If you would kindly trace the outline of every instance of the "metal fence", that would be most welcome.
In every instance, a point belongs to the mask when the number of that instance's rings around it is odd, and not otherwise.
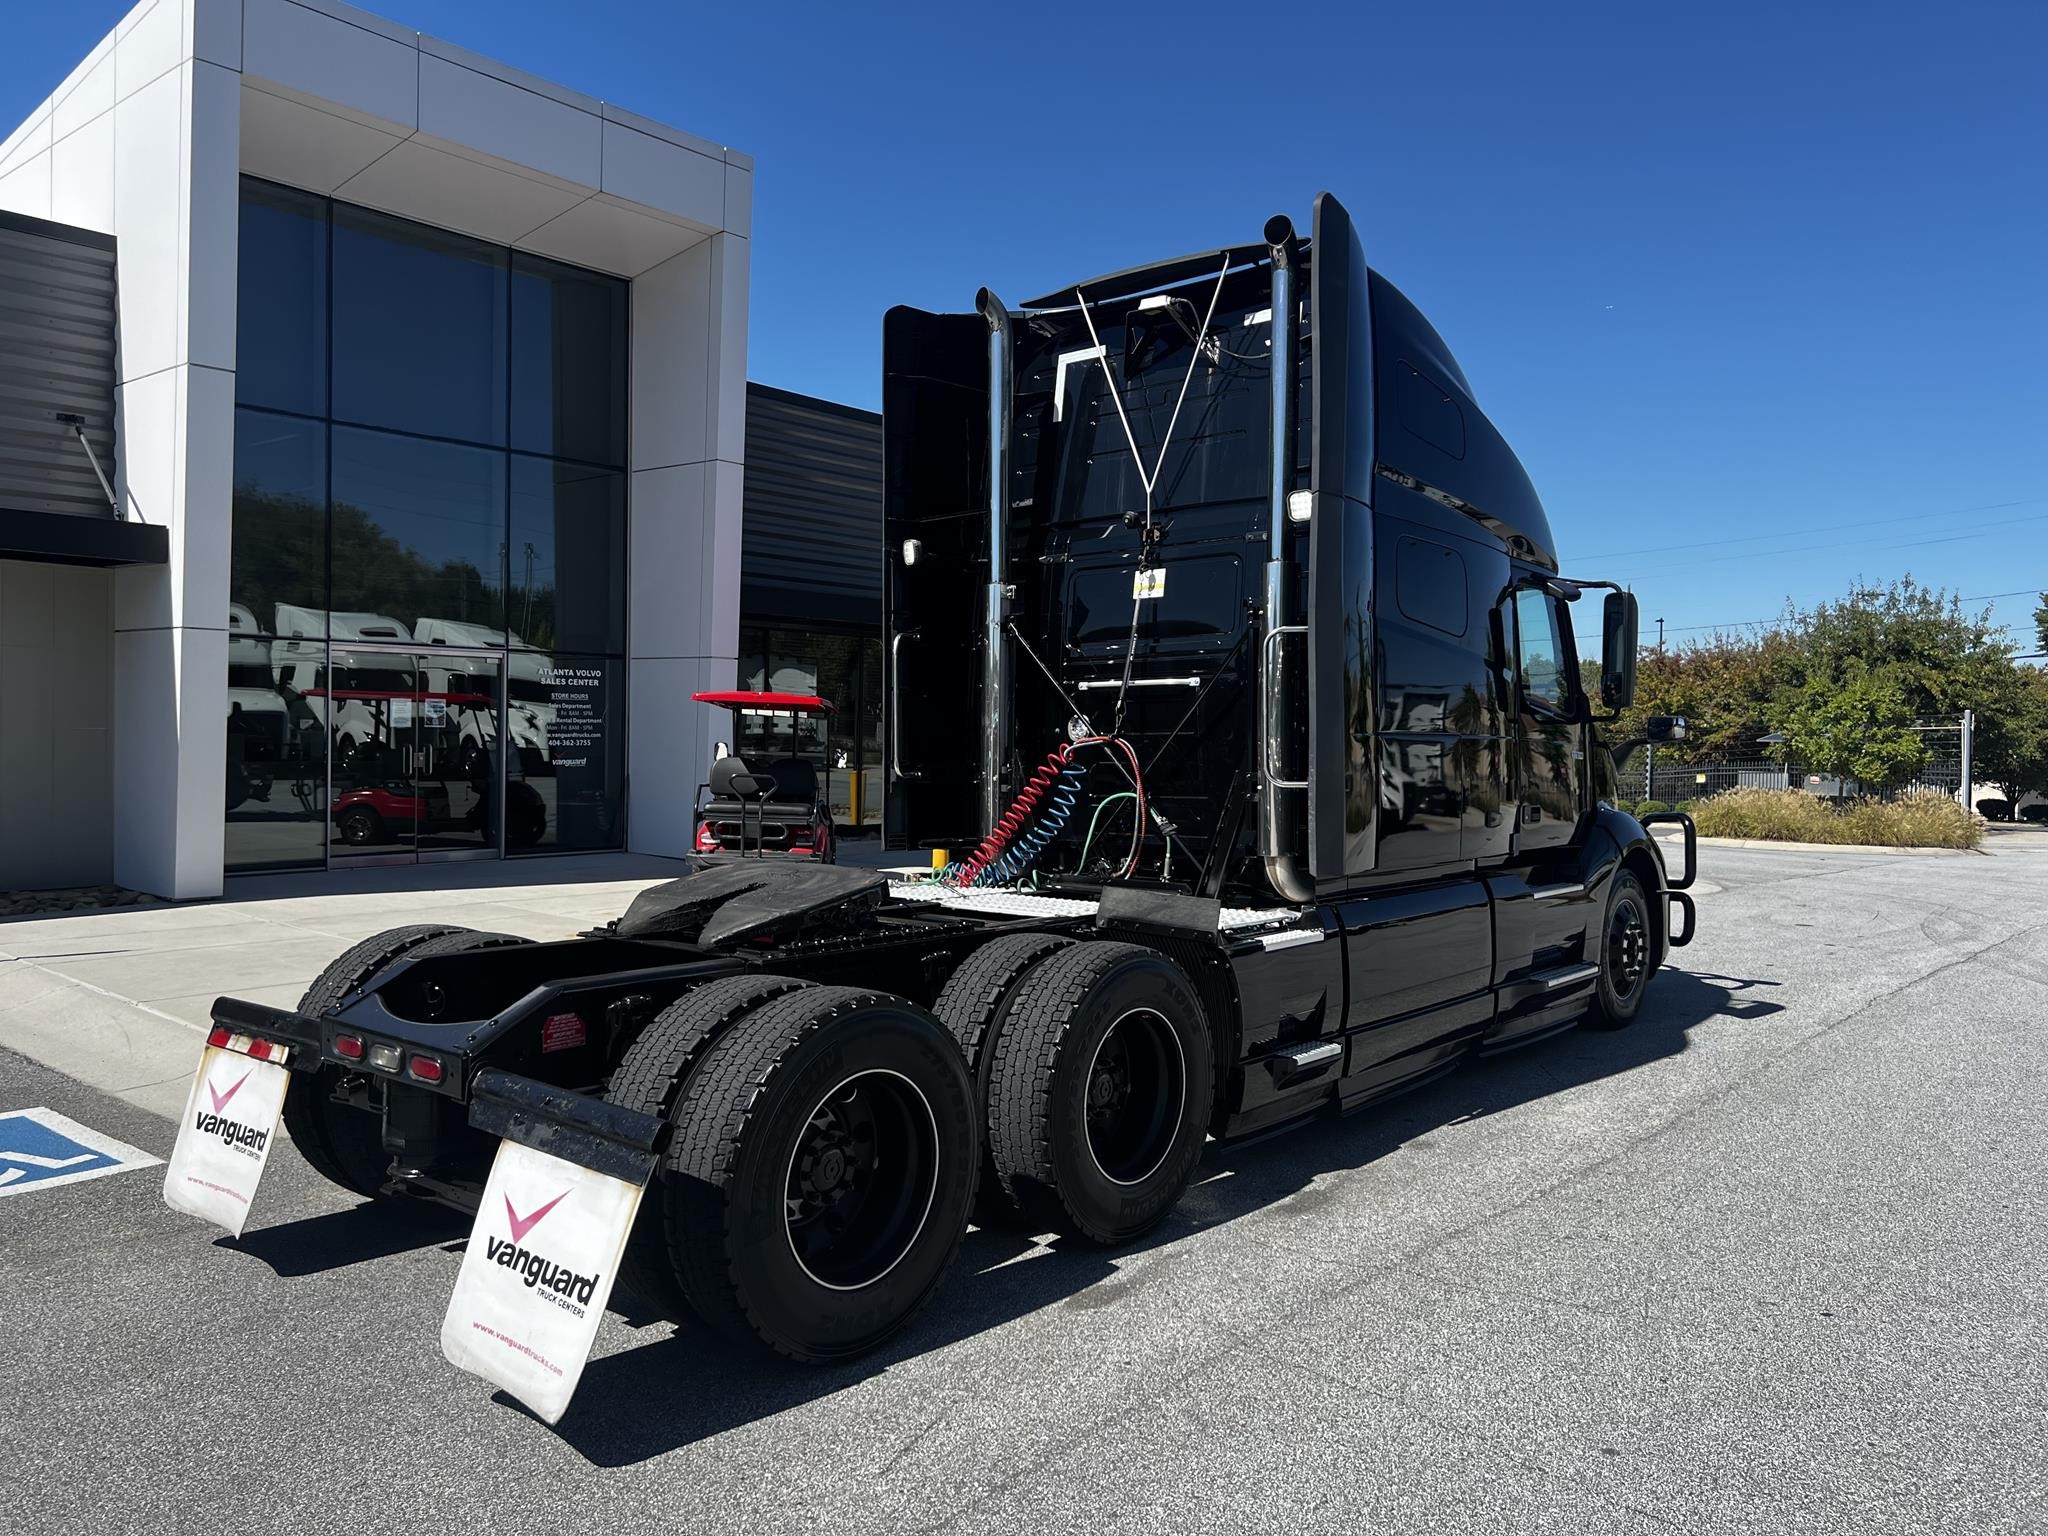
[[[1907,780],[1892,785],[1867,786],[1854,779],[1811,772],[1798,765],[1761,759],[1726,762],[1695,762],[1682,759],[1682,748],[1640,749],[1621,765],[1621,791],[1674,805],[1737,788],[1779,789],[1798,786],[1812,793],[1833,797],[1866,795],[1888,800],[1916,791],[1936,791],[1957,799],[1976,792],[1971,783],[1975,713],[1967,711],[1963,716],[1914,721],[1912,728],[1921,734],[1928,748],[1925,764]]]

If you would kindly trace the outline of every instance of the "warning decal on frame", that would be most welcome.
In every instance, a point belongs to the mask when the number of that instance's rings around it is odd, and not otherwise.
[[[511,1141],[503,1141],[493,1163],[441,1331],[441,1346],[448,1361],[505,1389],[550,1424],[559,1420],[575,1391],[604,1311],[643,1191],[642,1187]]]
[[[1134,600],[1157,599],[1163,597],[1166,583],[1165,567],[1142,568],[1134,572],[1133,595]]]

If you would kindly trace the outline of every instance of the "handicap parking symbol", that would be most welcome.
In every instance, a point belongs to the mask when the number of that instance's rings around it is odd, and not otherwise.
[[[161,1159],[93,1130],[55,1111],[40,1107],[0,1112],[0,1197],[49,1188],[160,1163]]]

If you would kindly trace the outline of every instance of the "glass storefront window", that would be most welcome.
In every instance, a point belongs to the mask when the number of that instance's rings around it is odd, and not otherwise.
[[[624,650],[625,476],[619,473],[516,455],[511,460],[511,533],[508,564],[508,620],[512,646],[618,654]]]
[[[337,426],[332,435],[332,632],[336,638],[381,639],[360,625],[365,621],[397,620],[398,638],[457,645],[503,645],[506,479],[505,455],[484,449]]]
[[[236,393],[238,403],[312,415],[325,415],[327,404],[327,323],[328,205],[324,199],[267,183],[246,182],[240,211]]]
[[[506,840],[511,851],[555,851],[618,847],[622,839],[624,766],[623,662],[610,658],[514,651],[508,659],[506,722],[507,763]]]
[[[327,607],[326,428],[322,423],[264,412],[237,411],[230,576],[230,629],[247,634],[290,634],[305,627],[290,622],[293,612]]]
[[[336,203],[333,233],[333,415],[338,420],[487,445],[504,445],[507,407],[507,252],[494,246]]]
[[[277,674],[272,654],[279,642],[244,632],[231,622],[226,733],[225,860],[230,869],[254,870],[318,865],[323,858],[326,822],[325,727],[305,696]],[[308,666],[308,674],[324,669],[325,644],[321,644],[321,664]]]
[[[230,591],[226,864],[231,871],[317,866],[327,862],[621,847],[624,837],[627,283],[288,189],[245,179],[242,200],[238,400]]]
[[[798,726],[803,753],[821,766],[834,821],[847,828],[881,823],[881,648],[878,634],[751,627],[741,630],[738,674],[744,689],[814,694],[834,704],[834,716],[805,718]],[[790,721],[788,716],[745,716],[738,745],[741,755],[767,758],[786,755],[790,748]]]
[[[627,342],[626,287],[616,280],[515,251],[511,271],[511,446],[524,451],[616,467],[625,465],[627,415],[624,362]]]

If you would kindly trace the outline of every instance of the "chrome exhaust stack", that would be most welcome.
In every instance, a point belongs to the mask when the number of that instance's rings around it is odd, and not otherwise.
[[[1005,629],[1011,596],[1006,571],[1006,520],[1014,401],[1012,324],[1006,307],[987,287],[977,293],[976,308],[989,327],[989,575],[985,603],[984,658],[981,759],[982,827],[992,830],[1004,808],[1003,783],[1009,714]]]
[[[1308,789],[1308,779],[1286,777],[1293,721],[1285,687],[1284,650],[1287,636],[1306,636],[1307,625],[1289,621],[1293,565],[1286,557],[1290,499],[1293,493],[1296,422],[1296,333],[1298,252],[1293,224],[1284,214],[1268,220],[1263,232],[1272,265],[1271,300],[1269,547],[1265,572],[1263,630],[1260,655],[1259,850],[1274,891],[1287,901],[1304,902],[1313,898],[1314,888],[1303,869],[1296,829],[1303,819],[1286,814],[1281,796]]]

